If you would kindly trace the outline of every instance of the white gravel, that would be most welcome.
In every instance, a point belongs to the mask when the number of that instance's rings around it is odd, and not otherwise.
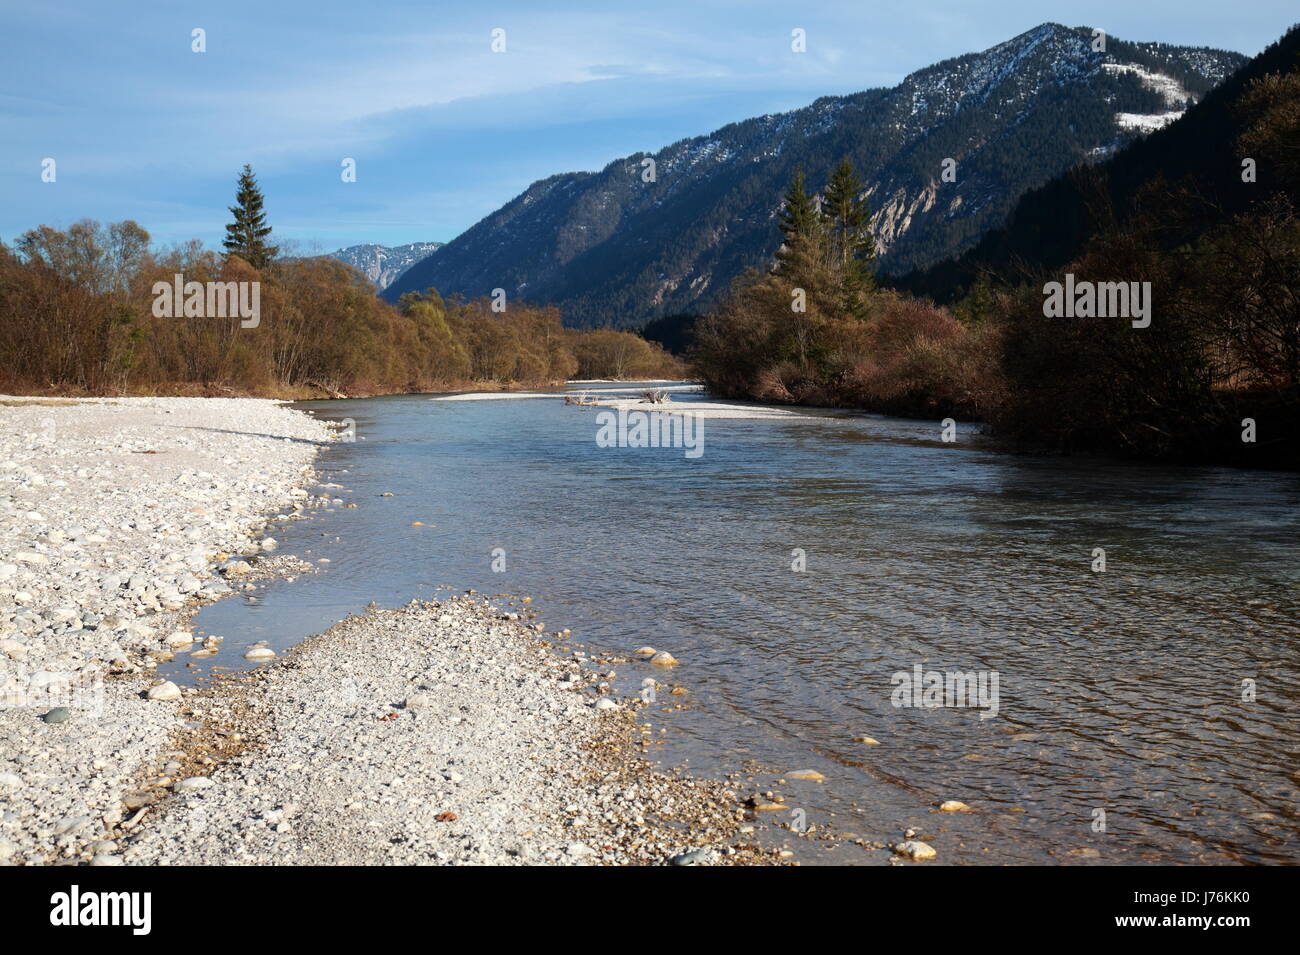
[[[308,504],[314,454],[333,434],[323,424],[274,402],[249,399],[130,398],[62,403],[0,396],[0,864],[345,863],[740,863],[771,861],[748,845],[735,843],[741,814],[735,795],[719,783],[659,772],[635,753],[649,744],[635,698],[595,706],[609,691],[608,677],[558,655],[522,619],[466,598],[353,617],[253,674],[177,695],[150,674],[194,606],[229,593],[246,579],[234,558],[257,559],[268,518],[291,519]],[[264,568],[290,559],[267,556]]]
[[[139,864],[615,864],[667,862],[690,849],[705,848],[714,863],[752,863],[761,857],[746,844],[733,844],[743,815],[734,794],[717,783],[657,772],[630,752],[642,732],[633,715],[641,701],[625,699],[615,711],[596,707],[604,676],[557,654],[531,629],[483,601],[466,597],[355,616],[297,647],[285,661],[249,676],[227,680],[188,702],[204,727],[179,739],[186,772],[202,773],[200,785],[173,781],[176,768],[159,765],[143,784],[144,796],[172,793],[158,804],[156,816],[122,841],[124,861]]]
[[[18,785],[0,786],[0,863],[40,863],[80,857],[86,845],[120,822],[123,800],[142,762],[154,757],[179,722],[175,703],[144,699],[153,654],[166,653],[166,637],[177,629],[170,614],[231,592],[215,565],[228,555],[256,552],[255,539],[267,516],[306,496],[312,458],[331,433],[323,424],[272,401],[248,399],[134,398],[69,402],[0,397],[0,776],[17,778]],[[66,721],[46,723],[52,712],[66,707]]]

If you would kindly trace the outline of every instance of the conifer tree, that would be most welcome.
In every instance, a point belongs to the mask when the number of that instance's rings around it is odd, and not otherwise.
[[[821,237],[820,217],[818,201],[807,193],[804,174],[801,168],[797,168],[785,196],[784,208],[780,212],[780,227],[784,237],[784,243],[777,253],[777,273],[791,277],[799,270],[799,263],[817,251]]]
[[[843,158],[827,184],[825,200],[821,210],[821,218],[826,237],[825,246],[830,266],[839,274],[845,308],[854,314],[861,316],[863,309],[863,295],[874,287],[872,264],[875,256],[875,246],[869,223],[869,211],[866,201],[858,197],[862,188],[848,159]]]
[[[256,269],[261,270],[273,260],[278,251],[276,246],[268,244],[267,238],[273,230],[267,223],[263,207],[264,200],[250,165],[245,164],[239,178],[236,199],[237,205],[229,208],[236,220],[226,226],[226,237],[223,244],[227,253],[237,255]]]

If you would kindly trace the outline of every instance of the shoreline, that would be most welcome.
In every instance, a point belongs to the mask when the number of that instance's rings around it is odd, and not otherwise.
[[[81,403],[108,402],[126,400],[211,399],[260,401],[280,403],[357,400],[369,398],[456,394],[499,393],[504,395],[548,389],[552,392],[561,391],[568,385],[624,384],[628,383],[663,384],[696,383],[694,379],[564,379],[502,382],[475,380],[437,382],[437,390],[362,391],[348,394],[330,391],[317,385],[257,392],[221,385],[192,385],[160,386],[156,392],[125,392],[115,395],[86,392],[65,388],[29,391],[21,395],[0,394],[0,407],[32,405],[65,406]]]
[[[636,699],[595,705],[602,679],[552,651],[542,636],[494,608],[453,600],[352,617],[299,645],[274,664],[206,686],[154,688],[153,669],[179,649],[192,612],[256,578],[238,558],[270,553],[262,534],[315,503],[308,492],[318,451],[335,436],[325,424],[271,399],[121,398],[59,402],[3,396],[0,488],[0,864],[239,863],[251,857],[263,862],[461,863],[664,863],[700,847],[679,864],[762,864],[780,860],[740,840],[743,809],[723,783],[659,771],[636,753],[644,727],[635,725]],[[312,776],[296,775],[295,745],[330,751],[348,714],[321,711],[318,723],[287,722],[290,702],[321,701],[339,707],[347,695],[333,692],[340,659],[395,717],[354,720],[360,754],[384,750],[382,734],[400,726],[414,747],[392,749],[378,770],[413,761],[418,804],[489,786],[448,811],[466,823],[435,819],[408,845],[377,839],[369,826],[312,843],[299,833],[323,809],[304,809],[320,792]],[[474,775],[447,768],[446,755],[420,749],[432,737],[489,755]],[[459,659],[479,660],[469,672],[418,673],[428,659],[456,656],[447,646],[468,647]],[[276,791],[277,807],[238,811],[263,788]],[[250,833],[292,836],[263,850]],[[354,781],[363,788],[383,782],[364,772]],[[477,812],[485,805],[501,810],[488,824]],[[472,842],[468,854],[452,849],[458,835]],[[527,830],[496,823],[532,818]],[[501,692],[502,673],[510,674],[512,693]],[[216,843],[203,841],[202,832],[226,834]],[[493,778],[512,784],[489,793]]]
[[[735,794],[722,783],[661,771],[636,752],[650,730],[636,722],[641,700],[597,706],[605,674],[588,672],[577,660],[561,658],[539,631],[489,602],[466,595],[355,615],[297,645],[280,660],[253,673],[226,677],[188,699],[189,715],[204,725],[174,736],[173,766],[154,764],[132,802],[157,818],[122,838],[124,861],[139,864],[369,865],[658,864],[767,864],[778,860],[741,837],[743,812]]]
[[[274,401],[257,399],[123,398],[57,402],[3,396],[0,407],[6,428],[0,435],[0,864],[71,863],[99,856],[102,864],[114,864],[111,834],[132,814],[125,802],[141,764],[154,757],[181,722],[174,701],[147,698],[156,668],[180,650],[191,612],[246,585],[236,559],[261,553],[268,523],[293,519],[311,503],[306,490],[317,448],[333,438],[327,427]]]

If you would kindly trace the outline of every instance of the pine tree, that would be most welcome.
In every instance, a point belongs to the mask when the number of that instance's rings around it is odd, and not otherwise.
[[[223,244],[227,253],[237,255],[256,269],[261,270],[273,260],[279,249],[266,241],[272,230],[266,223],[266,218],[263,208],[263,197],[250,166],[246,163],[239,178],[236,199],[237,205],[228,208],[235,218],[234,222],[226,226],[226,237]]]
[[[779,214],[781,230],[784,236],[784,243],[777,252],[777,273],[793,278],[803,258],[816,250],[821,238],[820,217],[818,201],[807,193],[802,169],[797,167],[784,199],[784,207]]]
[[[828,264],[839,273],[844,307],[853,314],[862,316],[864,308],[863,296],[874,287],[873,266],[875,246],[869,223],[869,210],[865,200],[858,198],[862,188],[848,159],[844,157],[833,173],[827,186],[825,200],[821,210],[822,225],[825,231]]]

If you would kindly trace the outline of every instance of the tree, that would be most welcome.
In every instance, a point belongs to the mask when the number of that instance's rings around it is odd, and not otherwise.
[[[226,226],[226,237],[223,244],[227,253],[239,256],[256,269],[261,270],[273,260],[279,249],[266,241],[272,230],[266,223],[266,218],[263,208],[264,199],[250,166],[245,164],[239,178],[236,199],[237,205],[228,208],[235,218],[234,222]]]
[[[863,295],[873,287],[872,263],[875,256],[875,246],[869,223],[869,211],[865,200],[858,198],[862,188],[848,159],[844,157],[834,171],[827,185],[821,213],[822,226],[825,233],[825,247],[831,267],[839,273],[845,310],[859,317],[864,313]]]
[[[780,226],[785,241],[777,253],[777,273],[793,278],[800,269],[803,260],[818,249],[821,237],[819,203],[807,193],[802,169],[797,167],[784,199],[784,207],[779,214]]]

